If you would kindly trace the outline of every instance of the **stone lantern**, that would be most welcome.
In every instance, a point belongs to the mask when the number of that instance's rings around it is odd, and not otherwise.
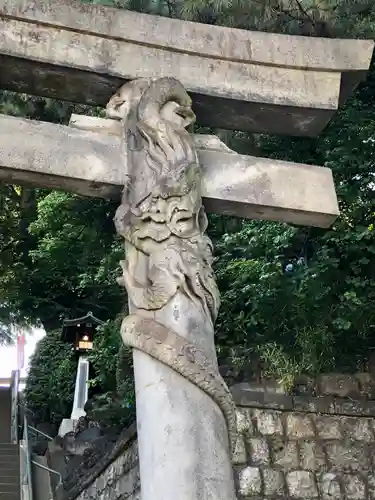
[[[88,398],[89,364],[88,354],[93,350],[96,331],[104,322],[95,317],[90,311],[89,313],[82,317],[73,319],[66,319],[63,321],[62,336],[62,340],[72,345],[72,349],[76,352],[78,359],[73,407],[70,418],[63,419],[59,431],[59,435],[63,436],[74,429],[77,420],[86,415],[84,408]]]
[[[72,344],[73,348],[79,355],[86,354],[91,351],[92,351],[94,343],[94,339],[97,328],[103,324],[103,322],[94,316],[92,312],[88,312],[85,316],[73,319],[64,319],[63,323],[62,336],[62,341]]]

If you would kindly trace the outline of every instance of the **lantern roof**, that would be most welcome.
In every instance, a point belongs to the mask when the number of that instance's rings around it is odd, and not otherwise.
[[[90,322],[96,323],[98,326],[104,324],[104,321],[101,320],[95,317],[91,311],[84,316],[78,318],[70,319],[64,319],[63,322],[63,328],[66,327],[73,326],[77,326],[80,324]]]
[[[95,331],[97,327],[103,325],[105,322],[97,318],[91,313],[93,312],[89,312],[84,316],[80,317],[71,319],[64,319],[63,322],[62,334],[61,339],[66,342],[73,343],[77,341],[77,335],[83,334],[91,332],[91,336]]]

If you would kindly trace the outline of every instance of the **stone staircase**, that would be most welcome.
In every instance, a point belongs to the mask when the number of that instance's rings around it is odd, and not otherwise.
[[[20,500],[20,467],[19,444],[11,444],[11,396],[9,387],[0,387],[0,500]]]
[[[0,500],[20,500],[20,468],[19,445],[15,445],[7,443],[0,443]]]

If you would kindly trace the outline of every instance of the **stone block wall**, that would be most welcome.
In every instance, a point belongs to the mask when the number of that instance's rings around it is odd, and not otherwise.
[[[82,491],[75,498],[78,500],[140,500],[140,483],[138,461],[137,441],[133,441],[118,457],[105,468],[101,474],[97,477]]]
[[[292,393],[287,393],[277,384],[271,382],[260,384],[239,384],[231,388],[237,407],[238,438],[234,461],[234,473],[239,500],[375,500],[375,415],[374,384],[369,374],[358,374],[354,376],[325,375],[316,380],[304,378],[297,382]],[[76,487],[64,496],[62,500],[140,500],[140,490],[137,445],[133,432],[127,435],[117,447],[116,453],[110,453],[85,476]]]
[[[235,471],[240,499],[260,498],[265,499],[287,498],[304,499],[375,499],[375,418],[333,415],[246,408],[240,408],[238,412],[238,424],[240,435],[237,444],[235,463]]]
[[[301,500],[307,499],[326,500],[375,500],[375,406],[372,381],[368,374],[359,374],[354,376],[324,375],[316,381],[304,379],[297,384],[293,394],[287,394],[277,384],[240,384],[232,389],[238,408],[237,419],[239,435],[237,443],[234,468],[239,499],[266,500],[290,499]]]

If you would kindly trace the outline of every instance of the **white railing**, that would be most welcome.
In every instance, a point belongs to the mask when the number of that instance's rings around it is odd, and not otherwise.
[[[18,401],[19,383],[20,375],[19,370],[14,370],[16,371],[12,371],[11,382],[10,389],[11,387],[11,444],[17,444],[19,440],[18,439]]]
[[[32,482],[31,473],[31,453],[29,443],[28,427],[26,415],[23,418],[23,429],[22,446],[20,446],[20,496],[21,500],[33,500]],[[19,444],[19,408],[18,397],[19,393],[20,373],[18,369],[12,372],[10,386],[11,392],[11,440],[12,444]]]
[[[21,471],[23,472],[21,479],[21,500],[33,500],[32,476],[31,467],[31,452],[29,440],[29,436],[27,419],[25,414],[23,421],[23,445],[21,448],[21,459],[23,462],[21,467]]]
[[[28,419],[25,412],[33,413],[25,406],[18,403],[18,398],[20,378],[20,372],[17,370],[13,372],[10,380],[11,396],[11,442],[14,444],[21,444],[20,449],[20,472],[21,476],[20,485],[20,496],[21,500],[33,500],[32,471],[32,464],[40,468],[51,474],[57,475],[59,478],[58,487],[62,482],[62,477],[60,473],[33,460],[31,454],[31,445],[30,434],[39,435],[46,439],[53,441],[52,437],[45,433],[28,424]],[[19,439],[19,429],[23,427],[23,433],[21,441]],[[19,423],[20,408],[23,415],[21,426]]]

